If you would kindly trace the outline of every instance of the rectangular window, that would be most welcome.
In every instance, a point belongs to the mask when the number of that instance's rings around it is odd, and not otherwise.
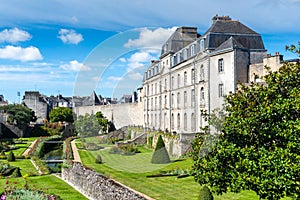
[[[179,89],[180,85],[180,74],[178,74],[177,81],[177,86]]]
[[[223,84],[219,84],[219,97],[223,97],[224,95],[224,85]]]
[[[184,72],[184,85],[188,84],[187,83],[187,72]]]
[[[218,62],[218,71],[219,73],[224,72],[224,60],[223,59],[219,59]]]

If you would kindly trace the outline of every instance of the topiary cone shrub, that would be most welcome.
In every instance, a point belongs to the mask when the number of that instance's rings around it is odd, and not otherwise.
[[[165,144],[163,140],[161,135],[159,135],[156,146],[155,150],[152,156],[151,163],[156,164],[165,164],[170,162],[170,158],[167,151],[165,147]]]
[[[22,177],[20,170],[20,169],[21,168],[17,167],[12,174],[11,177],[15,178]]]
[[[210,190],[207,186],[203,186],[200,191],[199,200],[213,200],[214,198]]]
[[[95,162],[99,164],[102,164],[102,159],[101,155],[98,154],[96,158],[96,161]]]
[[[11,162],[15,161],[15,156],[13,152],[11,150],[7,157],[7,161]]]

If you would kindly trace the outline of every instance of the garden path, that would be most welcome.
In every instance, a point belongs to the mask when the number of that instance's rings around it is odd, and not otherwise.
[[[71,140],[71,144],[73,155],[73,161],[82,163],[81,160],[81,159],[79,155],[78,150],[76,146],[75,140],[73,140],[72,142]]]
[[[28,156],[28,155],[32,148],[38,141],[38,139],[37,139],[33,141],[27,149],[23,152],[22,156]]]

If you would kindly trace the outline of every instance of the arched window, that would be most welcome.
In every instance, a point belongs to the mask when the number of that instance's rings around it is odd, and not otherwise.
[[[177,129],[179,132],[180,128],[180,113],[178,113],[177,116]]]
[[[203,81],[205,78],[204,67],[205,66],[201,65],[200,70],[200,81]]]
[[[191,106],[194,107],[195,105],[195,91],[193,88],[191,91]]]
[[[184,91],[184,107],[187,107],[187,91]]]
[[[171,117],[171,129],[174,130],[174,114],[172,112]]]
[[[193,69],[191,69],[191,83],[194,84],[196,76],[195,78],[195,70]]]
[[[187,114],[185,112],[184,117],[184,129],[186,132],[187,128]]]
[[[181,107],[180,106],[180,92],[178,92],[177,95],[177,108]]]
[[[205,88],[201,87],[200,92],[200,104],[203,105],[205,101],[205,96],[204,89]]]
[[[187,72],[185,70],[184,75],[184,85],[188,84],[187,83]]]
[[[195,130],[195,117],[193,112],[191,115],[191,131],[194,132]]]

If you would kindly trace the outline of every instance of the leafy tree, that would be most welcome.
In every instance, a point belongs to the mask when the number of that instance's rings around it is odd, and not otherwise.
[[[99,132],[102,128],[96,116],[97,115],[91,115],[87,114],[83,116],[79,116],[75,123],[76,130],[79,136],[91,136],[98,135]]]
[[[8,114],[8,120],[7,118],[8,123],[13,124],[22,129],[25,129],[30,122],[32,122],[36,121],[36,118],[34,113],[35,112],[21,104],[12,104],[8,105],[2,106],[0,108],[0,111],[4,111],[3,112]]]
[[[101,127],[101,130],[104,132],[106,132],[108,128],[110,125],[110,124],[107,118],[106,118],[100,111],[96,113],[96,117]]]
[[[57,108],[56,108],[52,110],[51,111],[49,115],[50,121],[53,122],[74,122],[74,118],[72,109],[64,107],[59,107]]]
[[[161,135],[159,135],[156,146],[155,150],[152,156],[151,163],[156,164],[165,164],[170,162],[170,159],[163,140]]]
[[[299,57],[300,55],[300,40],[298,43],[298,47],[295,45],[286,46],[286,50],[294,53],[298,55]]]
[[[261,198],[274,199],[279,199],[285,196],[291,197],[297,199],[300,197],[300,125],[300,64],[299,63],[286,63],[276,72],[271,72],[264,78],[267,84],[263,85],[252,83],[247,87],[242,85],[238,92],[227,97],[224,108],[226,115],[224,119],[221,134],[216,136],[219,140],[215,142],[215,146],[210,150],[204,158],[200,150],[205,141],[205,135],[210,131],[207,127],[203,133],[197,134],[195,139],[192,145],[194,150],[192,154],[194,161],[195,181],[202,185],[207,184],[211,188],[214,193],[220,194],[228,192],[239,192],[242,190],[254,190]],[[298,52],[294,48],[293,52]]]

